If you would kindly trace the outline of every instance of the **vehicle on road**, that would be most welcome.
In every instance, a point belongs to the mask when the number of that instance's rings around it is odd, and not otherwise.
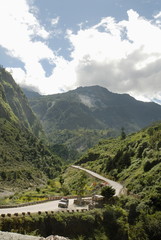
[[[69,199],[65,198],[63,198],[59,201],[58,206],[59,207],[64,208],[68,208],[69,203]]]

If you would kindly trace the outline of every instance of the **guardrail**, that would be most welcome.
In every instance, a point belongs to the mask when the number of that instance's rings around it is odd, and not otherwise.
[[[24,216],[29,216],[37,214],[40,215],[44,214],[49,215],[54,214],[59,212],[66,213],[82,212],[85,212],[89,210],[90,209],[85,208],[83,209],[68,209],[64,210],[63,208],[63,210],[59,209],[61,210],[51,211],[47,211],[43,212],[39,211],[34,213],[28,212],[16,213],[12,214],[8,213],[6,214],[1,214],[0,216],[1,218],[10,217],[14,217],[12,216],[16,217],[21,216],[26,217]]]
[[[57,196],[53,197],[48,197],[48,199],[39,201],[29,202],[21,204],[11,205],[2,205],[1,204],[0,209],[9,208],[14,208],[23,207],[27,206],[34,205],[47,202],[50,201],[59,200],[63,197],[61,196]],[[66,197],[69,199],[76,198],[79,196],[70,196]]]

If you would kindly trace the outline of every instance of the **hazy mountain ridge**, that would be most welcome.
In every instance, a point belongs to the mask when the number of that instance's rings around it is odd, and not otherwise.
[[[29,98],[37,97],[42,96],[37,92],[35,92],[35,91],[28,88],[26,88],[22,86],[21,89],[22,87],[24,94],[25,92],[26,97]]]

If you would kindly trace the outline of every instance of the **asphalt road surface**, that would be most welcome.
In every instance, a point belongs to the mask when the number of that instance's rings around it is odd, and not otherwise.
[[[118,196],[120,194],[124,187],[120,183],[113,181],[98,174],[94,172],[84,168],[83,168],[79,166],[73,165],[70,167],[76,168],[80,170],[82,170],[86,172],[96,178],[106,182],[112,187],[114,188],[116,192],[115,191],[115,196]]]
[[[43,212],[48,211],[58,211],[67,208],[59,208],[58,205],[59,200],[53,200],[55,201],[51,201],[43,203],[32,205],[22,207],[6,208],[0,209],[0,214],[4,214],[11,213],[9,214],[20,213],[24,212],[27,213],[27,212],[34,213],[39,211]],[[69,199],[69,205],[67,209],[70,210],[83,209],[87,209],[87,206],[81,207],[79,207],[73,204],[74,199]]]
[[[9,214],[20,213],[25,212],[25,213],[29,212],[32,213],[40,211],[42,212],[49,211],[58,211],[63,208],[59,208],[58,205],[59,200],[53,200],[55,201],[51,201],[43,203],[32,205],[22,207],[6,208],[0,209],[0,214],[4,214],[11,213]],[[85,171],[94,177],[103,181],[108,182],[109,185],[113,187],[116,191],[115,195],[118,196],[122,190],[124,186],[119,183],[106,178],[96,173],[86,169],[79,166],[72,165],[71,167],[81,170]],[[73,204],[74,199],[70,199],[69,202],[68,210],[85,209],[87,209],[87,206],[83,207],[79,207]]]

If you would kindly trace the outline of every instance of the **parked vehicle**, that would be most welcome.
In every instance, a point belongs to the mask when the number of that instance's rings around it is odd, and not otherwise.
[[[64,208],[68,208],[69,203],[69,199],[65,198],[63,198],[59,201],[58,206],[59,207]]]

